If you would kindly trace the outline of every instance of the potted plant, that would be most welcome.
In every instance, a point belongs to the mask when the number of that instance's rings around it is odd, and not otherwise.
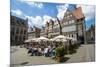
[[[56,50],[56,58],[57,62],[62,62],[64,58],[65,52],[64,51],[64,47],[62,43],[60,43],[58,47],[54,50]]]

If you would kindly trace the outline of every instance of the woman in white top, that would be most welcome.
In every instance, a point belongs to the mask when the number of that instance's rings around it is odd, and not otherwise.
[[[44,50],[44,53],[45,57],[48,56],[48,52],[49,48],[46,47]]]

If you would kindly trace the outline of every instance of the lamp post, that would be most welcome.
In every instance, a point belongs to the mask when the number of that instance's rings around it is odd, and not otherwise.
[[[83,30],[84,40],[84,44],[87,44],[86,32],[86,27],[85,20],[85,16],[83,19]]]

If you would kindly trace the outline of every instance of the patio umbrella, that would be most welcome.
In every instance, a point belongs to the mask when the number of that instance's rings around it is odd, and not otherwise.
[[[60,35],[54,38],[55,39],[66,39],[66,36],[62,35]]]
[[[51,41],[53,41],[53,39],[48,40]]]
[[[41,40],[45,41],[49,41],[49,39],[45,37],[41,37],[37,39],[40,40],[41,42]]]
[[[28,40],[25,40],[25,42],[28,42]]]
[[[55,41],[55,39],[53,37],[52,39],[48,39],[51,41]]]
[[[62,35],[60,35],[52,39],[55,41],[62,41],[64,38],[66,41],[66,36]]]
[[[25,40],[25,42],[31,42],[31,39],[27,39],[29,40]]]
[[[65,42],[67,41],[66,36],[62,35],[60,35],[52,39],[55,41],[60,42],[60,41]]]
[[[59,42],[63,40],[60,39],[55,39],[57,40],[53,40]]]
[[[71,37],[65,37],[70,40],[76,41],[76,39]]]
[[[67,42],[67,40],[66,39],[62,39],[63,42]]]
[[[32,40],[31,38],[32,42],[37,42],[38,40],[38,38],[32,38]]]

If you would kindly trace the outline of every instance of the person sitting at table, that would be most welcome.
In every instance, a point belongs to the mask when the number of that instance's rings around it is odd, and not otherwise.
[[[53,47],[51,53],[51,57],[54,58],[55,58],[56,53],[55,48],[56,47]]]
[[[28,54],[31,53],[32,53],[32,47],[30,45],[28,48]]]
[[[41,46],[41,53],[43,57],[44,55],[44,46]]]
[[[34,56],[35,54],[34,50],[34,46],[32,46],[32,49],[31,56]]]
[[[47,57],[48,57],[48,52],[49,48],[47,46],[44,50],[44,56]]]
[[[42,51],[39,45],[38,50],[38,56],[42,55]]]
[[[34,48],[34,55],[37,56],[38,55],[38,51],[36,45]]]

